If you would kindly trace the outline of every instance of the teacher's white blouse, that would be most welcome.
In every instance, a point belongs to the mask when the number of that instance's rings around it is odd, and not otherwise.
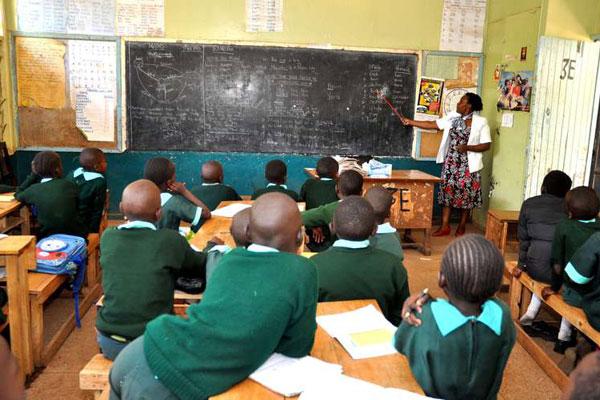
[[[486,118],[473,114],[470,135],[467,145],[476,145],[491,142],[490,130]],[[449,113],[443,118],[436,120],[436,123],[439,129],[444,131],[436,160],[437,163],[443,163],[448,149],[449,141],[449,132],[454,118],[462,118],[461,114],[454,112]],[[469,170],[471,173],[479,171],[483,168],[482,152],[467,152]]]

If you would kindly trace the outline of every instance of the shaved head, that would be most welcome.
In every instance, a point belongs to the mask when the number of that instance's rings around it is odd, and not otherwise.
[[[367,200],[359,196],[348,196],[339,205],[336,210],[333,217],[332,226],[339,238],[356,241],[366,240],[375,233],[376,225],[373,208]]]
[[[221,183],[223,180],[223,168],[220,162],[212,160],[207,162],[202,165],[201,175],[204,182],[207,183]]]
[[[272,247],[284,252],[295,253],[302,241],[301,219],[297,204],[288,196],[282,193],[271,192],[260,196],[254,203],[250,213],[250,222],[249,229],[251,242],[257,244]]]
[[[120,205],[120,210],[129,221],[139,220],[153,222],[158,220],[159,213],[161,206],[160,191],[156,184],[149,180],[141,179],[131,183],[124,189]]]
[[[234,215],[230,228],[230,232],[235,242],[237,247],[246,247],[250,244],[248,236],[248,230],[250,219],[251,208],[247,208]]]
[[[390,215],[390,209],[393,203],[393,197],[391,193],[385,188],[381,186],[373,186],[366,192],[365,198],[371,205],[374,211],[376,220],[378,224],[382,224]]]

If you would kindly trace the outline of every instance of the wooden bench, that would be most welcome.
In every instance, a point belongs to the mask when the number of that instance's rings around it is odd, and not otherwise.
[[[87,238],[88,242],[87,246],[88,262],[86,272],[86,278],[85,282],[87,287],[92,287],[100,283],[101,277],[100,263],[99,261],[100,253],[99,249],[100,235],[97,233],[90,233]]]
[[[113,361],[106,359],[102,354],[98,354],[93,357],[79,373],[79,382],[81,390],[92,391],[94,392],[94,398],[99,399],[103,391],[106,391],[109,385],[109,374]]]
[[[510,297],[509,304],[512,318],[515,322],[518,341],[547,374],[561,389],[564,389],[568,381],[568,377],[553,361],[533,339],[526,334],[519,324],[519,318],[525,311],[529,302],[530,294],[534,293],[542,300],[542,290],[550,285],[533,280],[525,271],[519,278],[512,277],[512,272],[518,263],[509,261],[506,265],[506,270],[511,274]],[[560,315],[565,318],[577,329],[593,341],[600,346],[600,332],[596,331],[589,323],[582,309],[567,304],[559,294],[555,294],[542,301],[548,306]]]

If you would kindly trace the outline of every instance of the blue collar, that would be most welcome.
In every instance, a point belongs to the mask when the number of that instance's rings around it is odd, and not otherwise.
[[[73,172],[73,177],[77,177],[83,174],[85,181],[89,181],[100,178],[104,178],[105,177],[101,174],[96,172],[86,171],[85,171],[82,166]]]
[[[375,233],[379,234],[394,233],[396,232],[396,230],[389,222],[387,223],[386,223],[378,225],[377,232]]]
[[[40,183],[45,183],[53,180],[53,178],[49,178],[50,177],[46,178],[42,178],[40,181]]]
[[[279,252],[279,250],[271,247],[253,243],[247,247],[247,250],[253,252],[261,253],[274,252]]]
[[[482,311],[478,317],[472,316],[466,317],[454,306],[445,299],[438,299],[431,303],[431,309],[433,316],[442,336],[446,336],[472,320],[482,323],[492,330],[499,337],[501,333],[503,314],[502,308],[498,304],[491,300],[487,300],[482,306]]]
[[[145,221],[131,221],[129,222],[118,226],[117,229],[121,230],[122,229],[148,229],[157,230],[156,226],[153,223]]]
[[[355,241],[343,239],[339,239],[334,242],[332,246],[334,247],[338,247],[354,249],[359,249],[366,248],[368,247],[370,243],[368,239],[361,241]]]
[[[595,217],[594,219],[586,220],[578,220],[579,222],[584,223],[592,223],[596,222],[596,221]]]
[[[225,254],[231,251],[232,250],[229,246],[225,245],[216,245],[212,247],[207,251],[209,253],[214,252],[218,252],[222,254]]]
[[[202,186],[213,186],[222,184],[220,182],[206,183],[205,184],[203,181]]]
[[[161,201],[161,207],[165,205],[167,201],[168,201],[174,196],[171,194],[166,192],[162,192],[160,195]]]
[[[279,185],[274,183],[268,183],[266,187],[279,186],[287,190],[288,189],[287,185],[283,184]]]
[[[322,181],[331,181],[334,179],[325,177],[323,177],[318,178]]]

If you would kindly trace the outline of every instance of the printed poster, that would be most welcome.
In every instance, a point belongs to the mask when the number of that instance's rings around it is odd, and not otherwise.
[[[533,79],[533,71],[523,71],[515,72],[503,71],[500,78],[498,90],[499,92],[499,99],[496,107],[501,110],[523,111],[528,112],[530,111],[531,96]]]
[[[435,78],[422,77],[419,86],[419,91],[415,119],[420,120],[426,120],[437,119],[439,116],[442,96],[444,84],[444,80]]]

